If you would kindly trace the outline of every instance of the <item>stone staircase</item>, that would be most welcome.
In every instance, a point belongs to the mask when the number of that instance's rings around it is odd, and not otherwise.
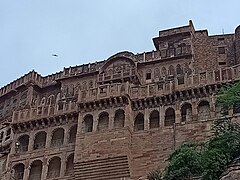
[[[76,163],[74,168],[75,170],[75,179],[78,180],[127,180],[130,176],[128,161],[128,160],[127,156],[117,156],[119,157],[115,157],[103,159],[99,159],[95,160]]]

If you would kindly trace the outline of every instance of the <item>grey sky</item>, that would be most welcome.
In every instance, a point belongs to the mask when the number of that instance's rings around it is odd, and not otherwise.
[[[159,30],[188,24],[188,20],[192,19],[196,29],[208,29],[210,34],[221,34],[223,28],[225,33],[233,33],[235,28],[240,24],[240,0],[203,0],[199,1],[195,0],[0,0],[0,60],[1,64],[0,69],[0,87],[12,81],[33,69],[43,75],[50,74],[62,70],[64,66],[72,66],[104,59],[120,51],[125,50],[131,51],[135,53],[152,50],[154,49],[151,39],[157,36]],[[55,52],[59,57],[51,57]]]

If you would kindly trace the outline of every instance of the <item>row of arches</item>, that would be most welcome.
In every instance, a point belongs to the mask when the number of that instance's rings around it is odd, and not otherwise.
[[[103,112],[99,114],[98,119],[97,131],[101,132],[109,128],[109,114],[107,112]],[[115,112],[114,121],[114,128],[119,128],[124,127],[125,117],[125,111],[121,109],[120,109]],[[93,130],[93,116],[91,114],[87,114],[83,119],[82,132],[92,132]]]
[[[55,156],[48,160],[47,167],[47,171],[46,178],[49,179],[56,178],[60,177],[62,171],[64,172],[64,176],[70,176],[73,174],[74,166],[74,154],[70,154],[64,162],[60,157],[56,156]],[[36,160],[32,162],[29,168],[30,170],[28,179],[31,180],[41,180],[43,175],[42,169],[43,171],[43,161],[41,160]],[[28,176],[25,174],[25,170],[27,167],[22,163],[17,163],[13,168],[13,177],[18,180],[21,180],[25,177],[23,176]],[[65,163],[65,169],[61,169],[62,165],[60,164]]]
[[[18,138],[16,143],[15,144],[15,149],[17,153],[29,151],[27,150],[36,150],[46,148],[47,140],[47,135],[48,135],[46,131],[40,131],[34,134],[33,144],[33,147],[29,148],[30,140],[29,135],[27,134],[22,135]],[[60,127],[53,130],[50,135],[50,147],[61,147],[64,143],[65,129]],[[73,125],[69,130],[68,132],[67,143],[75,143],[77,130],[77,125]]]
[[[197,120],[205,120],[210,118],[210,105],[208,101],[204,100],[200,102],[199,103],[197,107]],[[105,112],[100,113],[98,117],[97,125],[95,130],[100,132],[109,129],[109,122],[110,120],[108,112],[103,111]],[[192,104],[187,102],[181,106],[180,111],[180,122],[191,121],[193,118],[192,108]],[[125,119],[125,111],[121,109],[119,109],[115,112],[113,120],[113,128],[119,128],[124,127]],[[164,115],[164,126],[171,126],[175,123],[176,119],[176,116],[175,109],[171,107],[170,107],[165,110]],[[88,114],[83,117],[82,128],[82,132],[84,133],[93,131],[93,127],[94,119],[93,115],[89,114]],[[149,118],[149,127],[150,129],[154,128],[158,128],[160,125],[160,113],[158,110],[154,110],[150,113]],[[145,120],[144,113],[139,112],[135,117],[134,120],[134,130],[136,131],[140,130],[144,130],[144,124]]]
[[[167,69],[166,67],[162,67],[161,69],[157,67],[156,68],[152,70],[153,69],[147,69],[146,72],[146,80],[149,79],[154,78],[154,79],[162,77],[173,76],[178,75],[191,74],[192,71],[191,70],[188,64],[189,63],[185,63],[184,65],[177,64],[175,68],[173,65],[170,65]]]
[[[210,118],[210,106],[208,101],[201,101],[198,105],[197,112],[198,120],[205,120]],[[180,113],[180,121],[183,122],[187,121],[191,121],[193,117],[192,114],[192,105],[189,103],[185,103],[181,106]],[[174,108],[170,107],[165,110],[164,122],[164,126],[173,126],[176,120],[176,114]],[[150,129],[154,128],[158,128],[160,125],[160,114],[158,110],[154,110],[150,113],[149,120],[149,127]],[[140,112],[140,113],[137,114],[134,121],[134,131],[144,130],[144,114]]]

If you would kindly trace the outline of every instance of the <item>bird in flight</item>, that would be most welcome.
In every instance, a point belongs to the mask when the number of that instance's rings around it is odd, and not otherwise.
[[[52,56],[57,57],[59,56],[56,54],[52,54]]]

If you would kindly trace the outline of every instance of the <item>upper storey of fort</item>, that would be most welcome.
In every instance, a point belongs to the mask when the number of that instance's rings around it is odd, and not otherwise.
[[[29,72],[18,79],[5,86],[0,89],[0,98],[6,97],[9,94],[14,93],[19,89],[23,89],[28,86],[33,86],[39,89],[44,89],[47,87],[58,87],[63,90],[64,84],[70,80],[83,82],[80,86],[90,88],[105,84],[108,84],[122,82],[129,82],[136,85],[143,85],[151,83],[171,81],[175,78],[178,78],[179,84],[184,83],[184,77],[181,81],[182,76],[192,77],[196,75],[200,76],[209,80],[209,74],[213,73],[212,78],[220,80],[224,79],[222,71],[233,67],[238,68],[238,64],[240,63],[240,27],[236,28],[235,33],[209,36],[207,30],[195,30],[192,21],[190,20],[188,25],[180,27],[159,31],[159,36],[152,39],[156,50],[148,52],[134,54],[130,52],[121,52],[114,55],[105,60],[94,63],[85,64],[73,67],[64,68],[62,71],[44,77],[34,71]],[[219,71],[216,75],[214,71]],[[91,79],[85,84],[87,79]]]

